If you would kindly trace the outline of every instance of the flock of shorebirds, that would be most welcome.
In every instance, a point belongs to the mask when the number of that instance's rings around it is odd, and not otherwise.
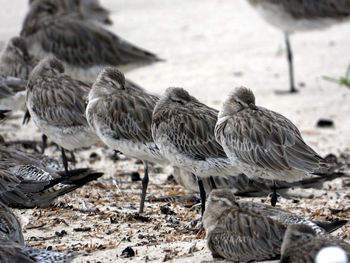
[[[95,0],[30,0],[28,12],[24,20],[20,35],[9,40],[0,57],[0,117],[5,119],[10,110],[26,110],[25,122],[31,118],[43,135],[43,153],[47,138],[61,147],[63,172],[60,164],[44,155],[32,155],[14,148],[3,142],[0,146],[0,262],[69,262],[78,255],[42,250],[25,246],[20,224],[8,206],[26,208],[49,206],[59,196],[72,191],[90,181],[99,178],[103,174],[89,169],[69,169],[66,152],[93,145],[101,141],[110,148],[121,152],[125,155],[144,161],[144,172],[139,213],[143,213],[148,183],[148,163],[174,166],[185,177],[198,183],[202,207],[202,220],[206,235],[208,247],[214,257],[246,262],[281,258],[281,262],[315,262],[346,262],[350,255],[350,245],[328,234],[343,226],[348,221],[322,222],[308,220],[287,211],[275,208],[278,189],[297,185],[304,181],[318,182],[332,178],[332,173],[339,166],[321,157],[304,141],[298,128],[289,120],[280,114],[257,105],[252,91],[244,87],[237,88],[227,95],[220,112],[202,103],[183,88],[174,87],[166,89],[162,96],[155,96],[126,78],[122,72],[162,60],[157,56],[126,41],[108,30],[105,26],[112,23],[108,11]],[[350,0],[306,0],[300,1],[278,0],[247,0],[251,5],[259,10],[269,22],[279,25],[285,33],[290,65],[290,82],[291,92],[295,91],[291,50],[288,35],[294,31],[305,28],[322,27],[350,17]],[[234,194],[254,188],[254,192],[271,187],[271,206],[237,199]],[[330,261],[338,256],[342,261]]]

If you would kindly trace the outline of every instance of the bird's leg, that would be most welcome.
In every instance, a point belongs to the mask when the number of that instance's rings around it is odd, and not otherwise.
[[[287,56],[289,68],[289,72],[290,88],[290,92],[293,93],[297,92],[298,91],[295,87],[294,78],[294,74],[293,59],[293,55],[290,43],[289,37],[289,33],[287,32],[285,32],[285,41],[287,52]]]
[[[149,184],[148,167],[148,162],[146,161],[144,161],[144,176],[142,180],[142,189],[141,200],[140,204],[139,213],[143,213],[144,208],[144,204],[147,190],[148,182]]]
[[[63,147],[61,147],[61,152],[63,165],[65,170],[65,173],[68,174],[68,162],[66,156],[65,151]]]
[[[41,154],[43,155],[47,146],[47,136],[44,134],[42,134],[42,141]]]
[[[206,195],[202,180],[201,178],[197,176],[198,186],[199,186],[201,201],[202,215],[202,217],[205,210]]]
[[[71,160],[69,160],[73,163],[76,163],[77,162],[74,154],[74,151],[70,151],[70,156]]]
[[[214,179],[211,175],[210,177],[210,181],[213,189],[217,189]]]
[[[30,120],[31,116],[29,112],[29,110],[26,110],[22,123],[24,126],[24,124],[28,124],[28,123]]]
[[[269,201],[271,201],[271,205],[274,207],[276,206],[277,200],[276,184],[274,180],[273,182],[273,191],[271,196],[271,200]]]

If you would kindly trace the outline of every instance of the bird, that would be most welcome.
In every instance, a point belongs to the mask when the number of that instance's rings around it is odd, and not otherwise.
[[[92,145],[100,140],[98,136],[92,131],[85,117],[85,111],[87,104],[87,97],[91,87],[90,83],[77,80],[65,74],[65,69],[62,63],[54,57],[47,57],[39,62],[30,75],[27,89],[26,106],[34,122],[41,132],[61,147],[62,159],[66,173],[68,170],[68,162],[65,154],[65,150],[73,150],[78,148],[87,147]]]
[[[0,239],[0,262],[23,263],[69,263],[78,256],[78,253],[76,252],[66,254],[64,253],[41,249],[24,246],[18,244],[4,239]]]
[[[26,87],[30,72],[38,62],[38,60],[28,52],[27,45],[24,39],[18,36],[16,37],[12,37],[7,43],[0,56],[0,106],[15,110],[23,110],[25,106]]]
[[[88,105],[86,109],[86,118],[90,126],[105,144],[111,148],[119,151],[128,156],[142,160],[144,164],[144,176],[142,182],[142,192],[139,213],[143,213],[146,192],[149,179],[148,176],[148,163],[150,162],[163,164],[167,163],[167,159],[163,157],[155,143],[153,141],[151,131],[152,113],[154,107],[159,98],[141,89],[126,85],[124,75],[115,67],[106,67],[101,72],[93,85],[88,97]]]
[[[18,208],[48,207],[54,202],[56,198],[72,191],[104,175],[88,168],[83,168],[71,170],[67,173],[59,170],[60,167],[56,161],[44,155],[34,154],[30,154],[11,147],[0,145],[0,201],[6,205],[11,207]]]
[[[322,189],[324,183],[336,179],[345,175],[342,173],[336,173],[323,175],[319,175],[299,181],[293,182],[289,182],[259,178],[251,179],[243,173],[239,173],[238,175],[231,175],[226,177],[214,176],[202,178],[203,185],[207,196],[214,189],[230,189],[236,196],[251,197],[264,197],[271,192],[271,187],[276,183],[276,188],[281,195],[288,198],[294,192],[289,192],[293,188],[305,188]],[[174,167],[172,175],[173,175],[176,182],[192,193],[198,193],[199,191],[196,177],[191,173],[177,167]]]
[[[265,204],[248,201],[241,201],[237,199],[232,191],[228,189],[215,189],[209,195],[207,206],[202,220],[206,235],[207,245],[211,252],[214,258],[224,258],[231,261],[245,262],[278,259],[281,253],[282,241],[287,228],[290,224],[301,224],[309,226],[319,235],[332,232],[341,227],[349,221],[345,220],[340,220],[332,222],[318,221],[312,221],[298,216],[288,211],[276,208]]]
[[[218,111],[200,102],[183,88],[168,88],[157,103],[153,111],[152,126],[152,134],[154,141],[164,156],[169,160],[171,164],[187,171],[193,174],[197,177],[202,203],[202,214],[205,209],[205,192],[201,178],[215,175],[222,176],[226,176],[240,173],[231,163],[220,144],[215,140],[214,129],[217,119]]]
[[[30,73],[39,61],[34,56],[29,53],[27,44],[24,38],[17,36],[11,38],[7,43],[1,54],[0,59],[0,74],[6,76],[16,77],[24,80],[28,80]]]
[[[16,243],[20,245],[24,245],[24,239],[21,228],[21,225],[19,221],[15,215],[10,208],[5,205],[4,203],[0,202],[0,240],[7,240]]]
[[[317,235],[313,229],[306,225],[294,224],[287,227],[284,237],[281,252],[281,263],[289,263],[296,262],[311,263],[318,262],[316,263],[327,262],[336,262],[340,263],[342,262],[347,263],[350,256],[350,244],[346,242],[329,235]],[[338,250],[331,249],[332,254],[328,255],[324,252],[323,257],[321,261],[320,255],[318,261],[316,261],[317,254],[325,247],[338,247]],[[331,261],[331,259],[339,258],[344,260],[342,261]],[[337,252],[339,253],[339,248],[344,251],[337,256]]]
[[[154,54],[143,49],[137,47],[95,23],[78,19],[73,15],[69,13],[64,15],[56,10],[56,7],[51,4],[42,6],[41,1],[32,4],[23,23],[20,35],[26,40],[29,51],[40,59],[49,55],[53,55],[62,61],[67,70],[75,79],[94,81],[101,70],[106,66],[116,66],[124,72],[138,67],[157,62],[162,60]],[[56,3],[59,1],[52,1]]]
[[[255,97],[252,91],[244,87],[239,87],[229,94],[225,101],[219,113],[218,120],[215,127],[215,136],[217,140],[222,146],[225,152],[232,162],[246,175],[250,178],[261,178],[291,182],[299,181],[319,171],[327,166],[323,158],[318,155],[312,148],[305,143],[299,130],[290,120],[278,113],[256,105],[255,102]],[[276,189],[274,186],[274,191],[270,201],[273,206],[277,203]]]
[[[10,208],[0,201],[0,262],[27,263],[41,262],[54,263],[67,263],[71,261],[79,254],[75,252],[68,254],[35,248],[27,247],[26,248],[20,222]],[[1,186],[3,187],[2,182],[1,181]]]
[[[262,17],[269,23],[281,29],[284,33],[287,52],[287,56],[289,68],[290,92],[293,93],[298,91],[295,86],[294,78],[293,57],[292,49],[290,44],[289,35],[297,31],[311,30],[316,29],[323,29],[343,21],[349,21],[350,15],[350,1],[346,0],[302,0],[298,1],[286,0],[248,0],[248,3],[255,8]]]
[[[40,2],[42,6],[48,5],[46,6],[56,7],[60,12],[65,13],[71,13],[69,12],[75,13],[79,18],[83,20],[87,20],[96,21],[106,25],[112,25],[113,23],[109,16],[110,14],[109,10],[100,5],[99,0],[63,0],[59,1],[53,0],[29,0],[29,5],[31,5],[35,2]]]

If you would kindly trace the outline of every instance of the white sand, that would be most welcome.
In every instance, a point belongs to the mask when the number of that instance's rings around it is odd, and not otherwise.
[[[329,153],[350,152],[350,105],[349,100],[350,92],[348,88],[323,80],[322,75],[337,77],[344,75],[349,62],[350,24],[346,22],[323,31],[295,34],[291,40],[295,55],[296,83],[304,82],[306,86],[296,95],[276,95],[273,90],[285,90],[289,88],[283,36],[281,32],[262,21],[244,0],[180,0],[176,1],[136,0],[103,0],[102,4],[113,10],[114,25],[111,30],[130,41],[154,52],[168,61],[133,71],[127,74],[128,77],[150,91],[161,94],[168,86],[180,86],[186,88],[192,94],[213,107],[220,108],[222,101],[234,87],[244,85],[253,90],[256,95],[256,104],[278,111],[292,120],[300,129],[306,141],[318,152],[322,155]],[[54,250],[61,249],[66,250],[79,243],[92,245],[105,244],[113,240],[118,247],[92,253],[87,257],[79,258],[73,262],[127,262],[132,260],[118,258],[125,246],[138,244],[137,231],[153,233],[160,240],[159,233],[168,231],[163,216],[159,216],[159,204],[146,206],[146,211],[164,228],[162,232],[152,232],[154,224],[132,224],[131,229],[124,222],[118,231],[108,237],[94,228],[100,238],[92,237],[88,234],[73,232],[73,225],[68,227],[63,224],[39,230],[27,230],[25,234],[28,244],[45,248],[51,244]],[[147,255],[150,261],[161,262],[169,252],[176,262],[198,262],[211,259],[204,240],[188,241],[180,241],[181,234],[174,235],[177,242],[162,242],[156,246],[141,245],[135,248],[138,254],[132,261],[144,262]],[[0,32],[0,39],[5,40],[14,35],[18,34],[27,4],[26,0],[1,1],[4,7],[0,14],[1,25]],[[7,139],[28,138],[40,139],[40,135],[32,124],[18,131],[20,119],[11,121],[5,128],[0,127],[0,131]],[[76,227],[83,221],[84,226],[105,225],[109,227],[108,220],[76,212],[79,218],[74,219],[60,211],[55,211]],[[110,160],[101,160],[91,166],[105,172],[103,184],[108,185],[115,191],[109,178],[115,178],[116,167]],[[150,193],[157,196],[172,189],[181,190],[181,188],[173,185],[167,189],[155,187],[164,183],[168,169],[161,176],[151,178]],[[107,204],[122,199],[118,206],[129,206],[131,193],[129,185],[123,185],[122,192],[118,192],[118,198],[102,195]],[[83,202],[80,198],[86,193],[106,193],[98,187],[89,186],[63,200],[73,200],[74,207],[81,207]],[[51,236],[62,228],[67,229],[68,235],[61,240],[31,241],[31,236]],[[310,201],[304,200],[296,205],[288,203],[296,212],[317,218],[317,214],[304,209]],[[315,207],[349,206],[349,197],[340,204],[336,200],[328,201],[316,200]],[[335,129],[319,129],[314,126],[319,118],[331,118],[335,123]],[[17,212],[24,213],[35,225],[37,209]],[[126,161],[117,167],[129,171],[134,169],[133,161]],[[192,256],[184,256],[196,241],[199,251]],[[87,164],[86,158],[91,151],[84,151],[80,160],[79,167]],[[91,197],[84,201],[88,207],[98,206],[103,211],[108,205],[90,204]],[[127,230],[133,235],[132,242],[121,241]],[[137,207],[139,198],[135,196],[133,202]],[[113,208],[113,214],[125,210]],[[138,187],[138,194],[140,184],[133,184],[132,188]],[[188,209],[180,208],[180,212],[185,213]],[[163,249],[174,248],[170,252]],[[189,222],[180,222],[183,226]],[[102,154],[100,148],[96,151]],[[199,215],[193,212],[193,217]],[[33,131],[29,136],[28,130]],[[50,213],[50,209],[44,211]]]

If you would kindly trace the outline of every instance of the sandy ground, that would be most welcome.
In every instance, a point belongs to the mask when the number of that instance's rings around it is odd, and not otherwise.
[[[296,79],[301,92],[293,95],[277,95],[274,90],[288,90],[288,78],[283,39],[281,32],[262,21],[244,0],[235,1],[225,0],[185,0],[171,1],[149,0],[117,1],[105,0],[101,2],[113,11],[114,26],[109,29],[130,41],[156,53],[167,61],[127,73],[128,77],[150,91],[161,94],[168,86],[181,86],[207,104],[219,109],[224,98],[234,87],[244,85],[253,90],[256,95],[257,104],[278,111],[293,121],[300,129],[306,141],[320,154],[350,152],[350,117],[349,89],[324,80],[323,75],[335,77],[343,76],[349,63],[350,23],[345,23],[322,31],[301,33],[292,36],[292,43],[295,53]],[[26,210],[16,210],[19,217],[30,219],[24,228],[27,245],[63,251],[79,250],[85,252],[85,256],[77,258],[74,262],[142,262],[149,261],[198,262],[212,259],[203,239],[198,238],[192,231],[186,230],[192,219],[199,217],[199,210],[173,204],[168,207],[176,214],[167,215],[161,213],[166,211],[167,204],[146,204],[145,222],[132,218],[138,207],[141,182],[131,183],[129,176],[121,177],[121,173],[137,170],[142,174],[142,166],[133,160],[125,159],[115,162],[108,158],[112,151],[99,147],[77,152],[78,162],[77,167],[90,166],[105,173],[104,178],[58,200],[58,208]],[[333,215],[330,208],[342,209],[350,206],[349,196],[346,191],[349,184],[343,179],[338,179],[317,193],[314,200],[303,199],[297,204],[283,198],[280,205],[302,215],[318,219],[349,218],[349,212]],[[0,40],[6,41],[9,37],[18,34],[28,1],[18,0],[8,1],[0,0],[5,7],[0,12]],[[22,139],[40,139],[40,134],[33,124],[22,128],[20,114],[16,113],[11,120],[1,126],[0,131],[7,140]],[[172,169],[155,167],[156,176],[151,177],[149,192],[152,196],[158,196],[184,192],[183,188],[166,180]],[[328,129],[315,128],[319,118],[328,118],[334,121],[336,127]],[[130,259],[121,258],[122,251],[128,246],[132,246],[137,255]],[[337,236],[350,240],[349,226],[337,232]],[[96,161],[89,160],[90,152],[96,152],[101,159]],[[74,228],[90,227],[90,231],[76,232]],[[47,153],[59,157],[52,146]],[[62,230],[66,231],[67,235],[59,236]]]

